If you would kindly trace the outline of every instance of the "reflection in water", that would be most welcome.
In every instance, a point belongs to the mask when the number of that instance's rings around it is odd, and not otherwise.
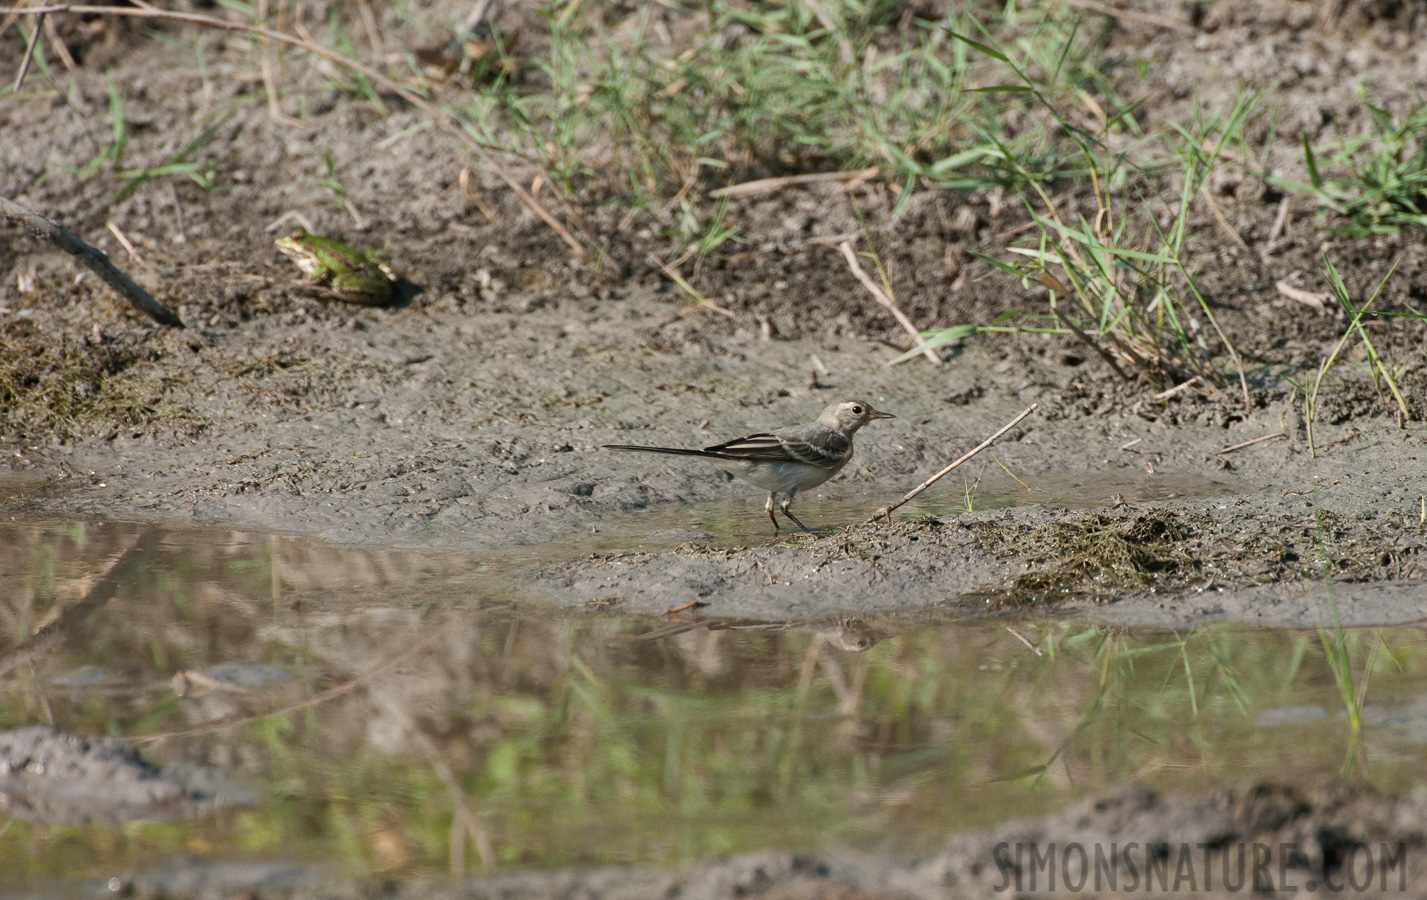
[[[34,876],[95,874],[151,866],[172,855],[332,861],[353,873],[457,871],[485,867],[668,863],[768,847],[810,848],[835,842],[880,852],[928,853],[945,834],[1046,812],[1135,777],[1172,790],[1223,777],[1310,778],[1340,772],[1346,757],[1374,784],[1394,791],[1417,782],[1423,753],[1418,712],[1427,693],[1422,635],[1408,628],[1348,632],[1340,643],[1368,701],[1362,740],[1351,740],[1342,695],[1317,634],[1223,628],[1181,633],[1103,630],[1070,623],[960,624],[931,616],[832,617],[801,622],[639,619],[592,612],[573,614],[491,601],[464,559],[406,552],[345,550],[268,535],[205,531],[160,533],[117,525],[11,525],[0,528],[0,648],[12,648],[53,621],[64,621],[63,639],[15,664],[0,684],[0,731],[46,723],[70,734],[130,736],[158,766],[200,765],[222,772],[256,792],[258,804],[195,822],[55,827],[18,818],[0,833],[0,869]],[[122,575],[108,602],[94,605],[95,591]],[[119,569],[137,546],[145,565]]]
[[[639,635],[638,640],[647,641],[669,638],[701,629],[711,632],[727,631],[740,632],[809,632],[819,635],[836,649],[854,652],[865,652],[895,633],[890,626],[880,628],[865,616],[843,614],[780,622],[773,622],[744,618],[689,618],[649,630]]]
[[[253,793],[230,784],[218,774],[202,767],[179,765],[158,767],[143,759],[130,742],[117,738],[72,736],[46,726],[29,726],[0,733],[0,809],[20,820],[44,824],[77,825],[96,822],[119,823],[142,819],[162,821],[212,816],[225,809],[249,805],[257,800]]]

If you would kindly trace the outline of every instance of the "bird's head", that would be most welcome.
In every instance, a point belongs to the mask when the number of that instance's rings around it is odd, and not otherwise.
[[[819,422],[845,435],[850,436],[869,421],[881,418],[892,418],[896,416],[876,410],[871,404],[861,400],[848,400],[835,403],[826,408],[819,418]]]

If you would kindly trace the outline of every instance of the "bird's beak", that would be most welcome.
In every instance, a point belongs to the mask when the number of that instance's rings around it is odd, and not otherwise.
[[[873,419],[884,419],[897,418],[892,414],[873,410],[868,418]]]

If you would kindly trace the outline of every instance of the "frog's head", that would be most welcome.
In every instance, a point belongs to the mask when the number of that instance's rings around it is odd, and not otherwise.
[[[279,250],[289,255],[307,252],[307,243],[310,237],[309,233],[305,228],[299,227],[290,233],[275,240],[275,244]]]
[[[312,236],[306,229],[299,227],[290,233],[275,240],[275,245],[280,252],[289,257],[308,275],[312,275],[315,271],[319,264],[311,245]]]

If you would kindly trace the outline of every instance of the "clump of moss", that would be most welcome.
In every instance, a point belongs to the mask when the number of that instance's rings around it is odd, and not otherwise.
[[[1326,511],[1219,520],[1207,512],[1155,510],[1136,515],[1094,515],[1038,527],[970,524],[981,548],[1000,557],[1024,561],[1027,571],[997,585],[967,595],[967,599],[988,600],[997,607],[1019,607],[1078,597],[1107,601],[1127,592],[1173,593],[1184,590],[1308,580],[1378,581],[1422,578],[1427,530],[1414,515],[1411,522],[1399,511],[1348,518]]]
[[[192,415],[162,404],[162,383],[141,377],[134,367],[148,357],[141,350],[124,344],[55,340],[23,319],[0,336],[0,435],[32,440],[53,437],[62,439],[126,428],[147,432],[162,423],[173,424]]]
[[[1034,528],[1008,528],[983,524],[972,526],[982,548],[1002,556],[1018,556],[1026,560],[1029,570],[988,591],[977,592],[978,597],[987,596],[998,605],[1030,605],[1073,596],[1091,596],[1105,600],[1122,590],[1147,588],[1169,576],[1183,576],[1197,570],[1197,564],[1179,545],[1186,537],[1179,513],[1158,510],[1132,517],[1114,517],[1100,514]]]

